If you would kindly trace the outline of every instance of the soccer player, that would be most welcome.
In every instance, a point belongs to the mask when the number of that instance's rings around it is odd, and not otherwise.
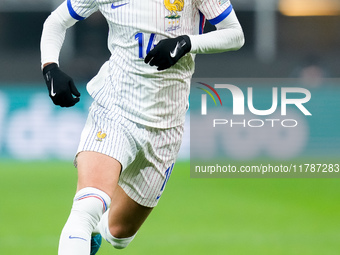
[[[191,78],[194,71],[194,59],[196,53],[215,53],[240,49],[244,43],[243,32],[232,6],[229,0],[67,0],[51,13],[44,24],[41,41],[41,57],[43,73],[50,96],[54,103],[62,107],[70,107],[78,102],[80,95],[71,78],[59,69],[59,55],[67,29],[99,10],[107,21],[109,26],[108,45],[111,55],[110,59],[102,66],[98,73],[87,85],[87,89],[93,100],[85,126],[83,130],[75,160],[75,164],[78,170],[78,184],[71,211],[60,237],[59,248],[59,255],[76,255],[95,254],[100,246],[102,237],[116,248],[124,248],[132,241],[138,230],[158,202],[173,169],[182,138],[185,114],[188,108],[188,98]],[[218,29],[203,35],[203,29],[206,18]]]

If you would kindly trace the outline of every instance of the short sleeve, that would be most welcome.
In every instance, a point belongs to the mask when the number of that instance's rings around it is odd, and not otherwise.
[[[220,22],[226,18],[231,12],[233,8],[231,3],[230,0],[198,0],[199,4],[198,3],[198,8],[203,14],[210,23],[214,25],[218,24]]]
[[[67,0],[67,4],[68,10],[70,14],[74,19],[78,20],[82,20],[90,16],[90,15],[98,10],[97,4],[95,0]]]

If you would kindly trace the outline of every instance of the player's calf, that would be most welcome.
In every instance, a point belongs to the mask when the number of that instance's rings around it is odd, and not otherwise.
[[[109,210],[107,210],[103,215],[97,227],[97,228],[104,239],[111,244],[114,248],[118,249],[122,249],[127,247],[129,243],[133,240],[136,234],[136,233],[133,235],[129,237],[123,238],[118,238],[114,236],[111,234],[109,225],[108,220]]]

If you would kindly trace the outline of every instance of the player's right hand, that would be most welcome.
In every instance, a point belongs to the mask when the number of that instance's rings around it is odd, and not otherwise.
[[[55,105],[58,105],[62,107],[70,107],[75,105],[79,100],[80,94],[75,85],[71,77],[61,71],[56,63],[53,63],[48,65],[43,68],[43,74],[49,93],[49,95]]]

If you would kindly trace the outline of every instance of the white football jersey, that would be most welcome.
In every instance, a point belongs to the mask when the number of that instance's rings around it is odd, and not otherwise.
[[[152,67],[144,63],[144,59],[148,52],[162,39],[176,37],[180,35],[193,35],[202,33],[206,18],[213,24],[217,24],[232,12],[232,6],[229,0],[67,0],[68,11],[74,19],[82,20],[99,10],[107,20],[109,28],[108,45],[111,55],[110,60],[104,64],[100,71],[87,85],[88,91],[95,101],[111,111],[118,113],[131,120],[145,125],[160,128],[168,128],[183,124],[187,108],[190,85],[190,80],[194,71],[194,54],[186,54],[173,66],[163,71],[157,71],[157,67]]]

